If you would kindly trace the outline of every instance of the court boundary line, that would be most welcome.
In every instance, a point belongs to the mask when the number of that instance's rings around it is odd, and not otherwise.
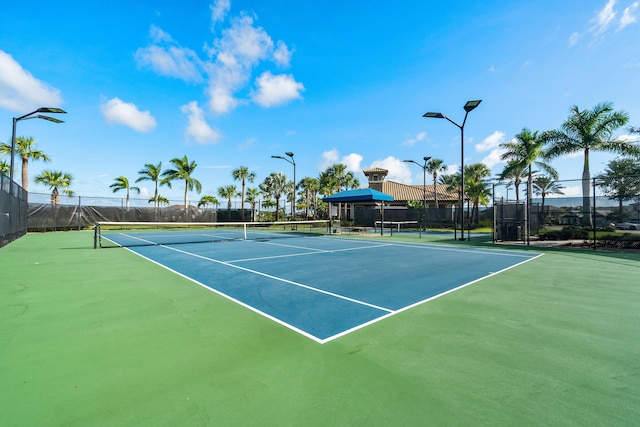
[[[375,323],[416,307],[467,287],[485,279],[502,273],[506,271],[543,256],[543,253],[540,253],[535,256],[522,261],[518,263],[473,280],[428,298],[414,303],[394,311],[383,316],[372,320],[347,330],[341,332],[333,336],[327,338],[323,340],[322,344],[333,340],[351,333]]]
[[[326,338],[322,339],[267,313],[241,301],[221,291],[206,285],[193,278],[181,273],[130,248],[123,247],[127,250],[200,286],[267,318],[320,344],[324,344],[388,318],[472,285],[485,279],[499,274],[528,262],[542,257],[545,253],[538,253],[533,256],[528,257],[526,253],[520,254],[504,250],[488,251],[473,248],[465,249],[460,249],[443,245],[423,244],[412,244],[405,241],[399,244],[372,240],[379,244],[361,248],[364,249],[388,246],[436,248],[448,250],[496,255],[527,257],[520,262],[478,278],[425,299],[395,310],[388,309],[310,286],[229,263],[182,250],[161,244],[153,245],[219,264],[223,265],[307,289],[358,304],[367,306],[387,313],[371,320]],[[324,252],[330,252],[349,250],[355,249],[353,248],[332,251],[324,250]],[[303,255],[319,254],[323,252],[311,252]],[[297,256],[293,254],[287,256]]]

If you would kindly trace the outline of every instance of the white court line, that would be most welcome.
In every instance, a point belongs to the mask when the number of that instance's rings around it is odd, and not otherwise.
[[[388,246],[391,244],[383,244],[372,246],[349,248],[338,249],[332,250],[325,250],[295,246],[274,244],[278,246],[286,246],[299,249],[306,249],[314,251],[314,252],[301,253],[269,256],[250,258],[231,260],[225,262],[231,263],[246,262],[260,260],[282,258],[302,256],[314,255],[330,253],[350,251],[363,250]],[[258,242],[264,244],[270,244],[265,242]]]
[[[167,246],[154,244],[154,245],[206,260],[280,281],[345,300],[377,309],[386,312],[386,314],[324,339],[319,338],[311,334],[230,296],[212,287],[206,285],[159,262],[145,256],[131,249],[125,248],[133,253],[183,277],[210,291],[214,292],[238,304],[255,312],[321,344],[324,344],[392,316],[466,287],[540,257],[545,254],[538,254],[518,263],[476,279],[441,293],[396,310],[389,309],[364,302],[281,278],[224,262]],[[411,244],[402,244],[377,242],[376,244],[367,247],[343,249],[328,252],[351,250],[357,250],[383,246],[420,247],[430,246],[430,249],[436,248],[442,250],[461,252],[483,253],[493,255],[518,256],[517,252],[511,255],[508,251],[503,252],[497,251],[484,251],[470,248],[466,250],[437,245]],[[150,243],[154,243],[139,238],[135,238]],[[312,252],[311,254],[316,254],[324,252]]]
[[[296,286],[310,290],[344,300],[390,313],[394,311],[393,310],[351,298],[338,294],[303,284],[293,281],[254,270],[211,258],[163,245],[158,245],[161,247],[191,256],[209,261],[244,271]]]
[[[539,254],[498,271],[486,275],[451,289],[399,309],[377,318],[344,331],[332,336],[319,341],[322,344],[328,342],[375,323],[415,307],[434,300],[446,295],[454,292],[471,285],[490,277],[496,275],[545,255],[543,254]]]

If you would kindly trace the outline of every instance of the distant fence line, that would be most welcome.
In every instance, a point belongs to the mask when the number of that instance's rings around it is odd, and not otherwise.
[[[214,206],[210,204],[200,207],[196,206],[190,201],[186,210],[183,201],[170,200],[169,204],[165,203],[160,204],[157,208],[147,200],[130,198],[128,205],[125,198],[110,197],[60,196],[58,205],[52,205],[50,194],[34,193],[29,193],[28,214],[28,229],[34,231],[62,230],[67,229],[82,229],[93,226],[97,221],[153,221],[176,222],[211,222],[248,221],[258,220],[258,215],[267,212],[275,212],[275,207],[267,209],[263,208],[261,203],[256,204],[256,210],[252,211],[250,204],[245,202],[244,219],[240,202],[232,201],[231,209],[227,208],[227,201],[223,204]],[[284,208],[281,200],[280,209]]]

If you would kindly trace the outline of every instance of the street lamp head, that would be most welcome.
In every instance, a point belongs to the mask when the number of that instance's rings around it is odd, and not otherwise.
[[[42,108],[38,108],[35,112],[40,113],[62,113],[66,114],[66,111],[61,110],[63,109],[52,107],[40,107]]]
[[[482,101],[483,100],[471,100],[473,101],[469,101],[464,105],[464,109],[467,113],[471,111],[477,107]]]
[[[423,160],[426,162],[430,160],[431,158],[431,156],[426,156],[422,158],[424,159]]]
[[[56,118],[51,117],[38,114],[38,115],[32,117],[46,120],[56,123],[63,123],[65,122]]]
[[[403,160],[403,162],[409,163],[413,162],[413,160]]]
[[[274,155],[272,155],[271,158],[284,159],[282,156]]]
[[[294,155],[294,153],[290,152],[285,152],[286,155],[290,157],[293,157]]]
[[[445,118],[447,117],[443,114],[439,112],[428,112],[424,114],[423,117],[430,118]]]

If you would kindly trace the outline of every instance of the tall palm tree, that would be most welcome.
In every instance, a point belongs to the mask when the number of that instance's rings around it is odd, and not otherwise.
[[[202,187],[200,182],[191,176],[197,166],[196,161],[189,161],[185,154],[182,158],[175,158],[170,161],[176,169],[169,169],[164,171],[162,175],[166,180],[167,185],[171,188],[171,181],[178,180],[184,181],[185,186],[184,195],[185,215],[188,211],[188,192],[195,190],[199,195]]]
[[[527,178],[527,205],[531,206],[532,195],[533,175],[534,173],[532,168],[534,164],[547,172],[554,179],[558,178],[557,171],[547,163],[539,159],[545,157],[544,148],[546,141],[538,131],[533,132],[527,128],[523,128],[521,132],[517,134],[513,140],[499,145],[505,150],[500,159],[510,161],[505,170],[506,172],[510,168],[526,170]]]
[[[465,191],[469,201],[469,202],[473,202],[472,216],[476,224],[479,222],[479,204],[486,204],[487,192],[490,195],[487,184],[483,180],[491,175],[491,171],[484,163],[474,163],[469,165],[465,166]]]
[[[539,175],[535,177],[533,184],[533,193],[541,196],[541,209],[543,217],[542,219],[544,222],[544,217],[545,199],[547,195],[556,194],[563,195],[562,189],[565,188],[552,177],[543,175]]]
[[[319,191],[320,185],[318,178],[309,177],[305,177],[300,181],[300,185],[304,192],[305,208],[305,218],[309,218],[309,208],[313,202],[314,219],[316,218],[317,208],[317,192]]]
[[[110,185],[114,194],[115,192],[122,190],[126,190],[126,209],[128,212],[129,208],[130,196],[130,190],[135,191],[139,195],[140,191],[139,187],[134,186],[130,186],[128,178],[124,176],[120,176],[114,179],[114,183]]]
[[[251,206],[251,221],[255,221],[256,219],[256,206],[258,202],[258,199],[261,194],[260,190],[256,188],[249,188],[246,192],[246,200]]]
[[[259,186],[263,193],[274,198],[276,203],[276,221],[280,220],[279,219],[279,201],[283,192],[285,192],[287,183],[287,179],[285,174],[281,172],[274,172],[265,178],[265,180]]]
[[[217,191],[219,196],[227,199],[227,206],[228,218],[230,221],[230,212],[232,205],[232,198],[238,195],[237,187],[234,185],[226,185],[228,186],[219,187]]]
[[[31,137],[16,137],[16,143],[15,150],[16,154],[20,156],[22,160],[22,186],[25,191],[28,191],[28,168],[29,160],[41,160],[46,162],[50,161],[50,157],[40,150],[35,148],[36,141]],[[0,145],[0,153],[10,155],[11,151],[11,145],[4,143]]]
[[[155,186],[154,195],[152,199],[150,199],[154,201],[154,207],[157,211],[159,205],[158,196],[158,191],[159,185],[164,185],[169,183],[166,179],[161,179],[162,169],[161,171],[162,162],[160,162],[156,165],[154,165],[149,163],[145,164],[143,168],[138,171],[139,177],[136,179],[136,183],[144,181],[152,181]]]
[[[527,172],[526,168],[523,164],[519,162],[514,160],[510,160],[507,164],[502,172],[498,176],[499,181],[507,181],[508,185],[514,184],[516,199],[516,204],[519,204],[519,199],[520,195],[519,188],[521,184],[523,179],[527,177]]]
[[[244,211],[245,199],[245,191],[246,181],[253,183],[256,177],[255,173],[249,171],[249,168],[245,166],[241,166],[238,168],[233,170],[232,173],[234,180],[241,181],[241,213],[243,222],[245,217]]]
[[[439,207],[437,195],[437,178],[439,174],[445,172],[447,167],[444,163],[444,160],[436,158],[431,158],[426,164],[426,171],[431,175],[433,179],[434,189],[434,200],[436,209],[440,208]]]
[[[596,105],[590,110],[581,110],[575,105],[570,108],[570,115],[559,129],[545,132],[544,138],[551,144],[546,154],[550,158],[582,151],[584,158],[582,178],[583,216],[583,226],[592,226],[592,218],[589,214],[591,206],[591,177],[589,163],[589,152],[594,151],[606,151],[626,155],[640,155],[640,149],[636,143],[627,141],[621,138],[614,137],[614,132],[628,122],[630,116],[625,111],[613,111],[613,104],[609,102],[604,102]]]
[[[59,199],[60,189],[66,196],[73,196],[74,192],[70,188],[73,178],[71,174],[59,171],[43,170],[41,174],[35,177],[35,183],[43,184],[52,189],[51,200],[52,205],[57,206],[59,203]]]

